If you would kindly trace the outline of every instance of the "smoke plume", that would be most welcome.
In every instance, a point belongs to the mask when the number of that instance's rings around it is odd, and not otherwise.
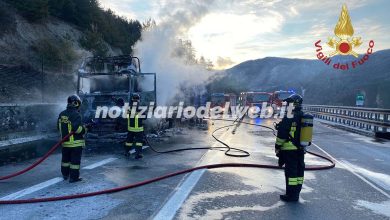
[[[215,1],[211,0],[204,1],[168,1],[159,12],[162,19],[159,24],[143,32],[142,40],[135,45],[135,54],[141,58],[142,72],[153,72],[157,73],[157,100],[158,104],[168,104],[173,97],[180,92],[180,85],[184,84],[188,86],[198,85],[204,83],[211,74],[211,72],[206,70],[204,66],[186,62],[186,56],[176,52],[182,46],[180,39],[186,39],[186,34],[189,28],[195,24],[209,12],[208,8]]]

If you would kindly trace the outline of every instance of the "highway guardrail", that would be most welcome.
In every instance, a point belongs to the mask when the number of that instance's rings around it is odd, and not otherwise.
[[[304,105],[303,108],[304,111],[312,114],[316,118],[327,121],[344,126],[358,130],[363,131],[374,133],[384,132],[385,133],[390,132],[390,109],[369,108],[357,107],[338,106],[318,105]]]

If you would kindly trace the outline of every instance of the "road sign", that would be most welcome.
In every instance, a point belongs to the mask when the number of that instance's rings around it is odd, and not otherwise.
[[[362,94],[357,94],[356,99],[356,106],[364,106],[365,96]]]

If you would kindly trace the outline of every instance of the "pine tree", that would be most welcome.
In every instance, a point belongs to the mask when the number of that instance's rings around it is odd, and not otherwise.
[[[49,14],[48,0],[7,0],[8,3],[12,5],[20,11],[23,16],[24,17],[28,20],[32,22],[33,22],[46,18]]]

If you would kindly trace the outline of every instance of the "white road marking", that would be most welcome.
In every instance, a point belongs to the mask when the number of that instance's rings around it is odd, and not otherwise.
[[[185,201],[195,186],[202,176],[206,170],[202,169],[203,170],[198,170],[193,172],[177,187],[175,192],[167,201],[164,205],[154,217],[153,219],[156,220],[170,220],[174,218],[177,212]],[[230,132],[226,131],[218,138],[220,139],[225,138],[223,137]],[[216,147],[219,143],[220,142],[215,142],[212,146],[212,147]],[[203,157],[202,157],[199,163],[198,164],[202,161]],[[208,153],[204,154],[205,155]]]
[[[390,195],[383,190],[378,187],[368,180],[359,174],[354,171],[353,168],[352,168],[346,164],[340,161],[339,161],[332,156],[316,144],[313,143],[314,147],[315,146],[325,154],[340,165],[344,167],[347,170],[363,181],[376,190],[385,196],[390,199]]]
[[[101,161],[87,166],[81,169],[85,169],[90,170],[106,164],[111,162],[115,160],[117,160],[117,158],[108,158],[106,159]]]
[[[13,200],[27,195],[38,191],[53,185],[60,182],[64,181],[62,177],[58,177],[54,178],[27,188],[11,194],[4,197],[0,198],[0,200]],[[118,158],[108,158],[106,159],[101,161],[90,165],[83,168],[83,169],[87,169],[90,170],[106,164],[111,162],[117,159]]]
[[[390,200],[378,203],[371,202],[362,200],[358,200],[356,203],[357,205],[373,211],[373,212],[377,214],[384,215],[390,218],[390,208],[389,210],[390,204]]]
[[[375,172],[372,171],[353,164],[347,161],[343,160],[342,161],[342,162],[352,168],[354,172],[358,173],[366,178],[367,178],[383,189],[390,191],[390,175],[389,175],[383,173]]]
[[[180,186],[175,193],[158,213],[154,218],[154,220],[164,220],[173,219],[177,211],[181,206],[187,198],[199,180],[206,170],[202,169],[203,170],[197,170],[191,173],[188,177]]]
[[[40,190],[57,183],[63,181],[63,178],[61,177],[57,177],[44,182],[43,182],[28,188],[22,190],[11,194],[4,197],[0,198],[0,200],[13,200],[24,196]]]

